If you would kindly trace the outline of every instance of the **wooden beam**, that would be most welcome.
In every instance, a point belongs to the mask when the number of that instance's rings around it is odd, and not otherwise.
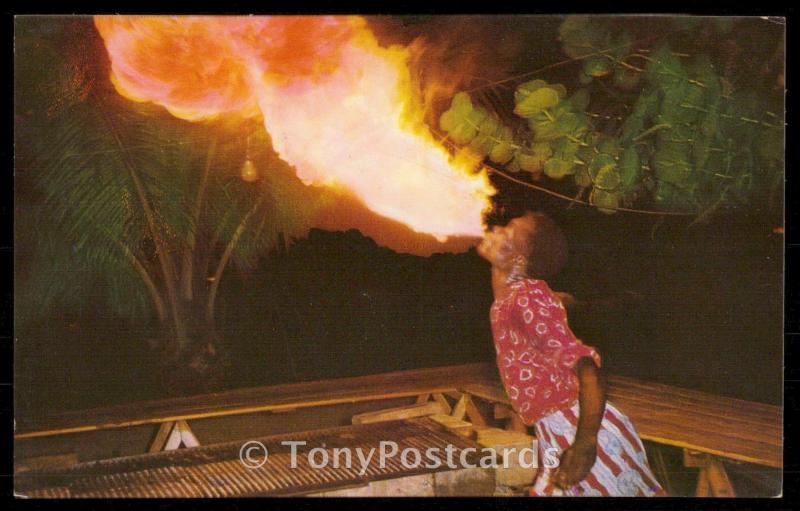
[[[724,466],[723,462],[715,457],[699,452],[684,449],[684,466],[692,468],[699,468],[696,496],[731,497],[735,497],[735,492]]]
[[[510,399],[502,386],[498,384],[480,383],[475,383],[473,384],[468,384],[461,387],[461,391],[490,402],[504,404],[510,406]]]
[[[175,422],[166,422],[160,424],[156,435],[150,445],[148,451],[151,453],[165,451],[165,446],[175,426]]]
[[[445,414],[435,414],[428,417],[432,420],[440,424],[450,431],[461,436],[470,437],[472,436],[474,425],[470,423]]]
[[[710,486],[706,469],[701,469],[699,473],[695,493],[695,497],[706,497],[710,496]]]
[[[191,429],[188,424],[185,420],[179,420],[176,424],[176,428],[179,432],[182,444],[186,447],[196,447],[200,445],[198,440]]]
[[[467,402],[470,398],[468,394],[465,393],[460,395],[451,413],[452,416],[462,421],[466,416]]]
[[[630,418],[641,438],[655,443],[694,450],[723,458],[779,468],[783,467],[783,444],[782,411],[780,407],[713,395],[697,391],[610,375],[609,380],[608,400]],[[471,383],[458,387],[464,392],[493,403],[510,405],[510,401],[501,383]]]
[[[512,417],[513,411],[510,406],[502,405],[504,404],[494,403],[494,419],[507,419]]]
[[[468,365],[412,370],[376,375],[235,390],[205,395],[149,401],[42,417],[17,417],[15,440],[20,440],[73,433],[235,415],[285,411],[311,407],[417,397],[427,394],[440,394],[457,403],[450,411],[478,421],[482,418],[476,402],[467,410],[467,400],[461,400],[461,393],[471,394],[472,398],[510,406],[509,400],[492,364],[470,364]],[[609,375],[608,400],[629,417],[643,440],[697,451],[727,459],[779,468],[783,466],[783,416],[781,407],[718,396],[693,390]]]
[[[444,407],[439,403],[435,401],[431,401],[424,403],[375,411],[354,415],[352,418],[352,424],[356,425],[405,419],[430,415],[435,414],[441,414],[445,413]]]
[[[477,426],[486,426],[487,424],[480,411],[475,404],[471,397],[467,395],[466,406],[466,413],[469,421]]]
[[[683,449],[683,463],[685,467],[692,468],[696,468],[705,467],[707,464],[707,458],[705,454],[701,452],[695,451],[688,449]]]
[[[452,408],[450,404],[442,393],[434,393],[433,396],[434,400],[442,405],[448,414],[452,412]]]
[[[472,364],[407,370],[381,374],[231,390],[204,395],[156,400],[43,416],[16,417],[15,440],[170,422],[266,412],[274,412],[311,407],[411,397],[426,393],[456,391],[456,385],[495,379],[496,367],[489,364]]]
[[[159,428],[155,437],[148,450],[151,453],[178,449],[182,445],[186,447],[196,447],[201,445],[185,420],[179,420],[174,422],[162,423]]]
[[[736,497],[735,492],[730,480],[726,472],[723,462],[717,459],[711,459],[705,470],[707,471],[707,477],[711,490],[711,494],[715,497]]]

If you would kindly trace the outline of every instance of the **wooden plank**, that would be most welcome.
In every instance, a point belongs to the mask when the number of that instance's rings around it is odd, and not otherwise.
[[[782,413],[779,407],[757,403],[750,407],[750,402],[684,389],[677,389],[675,393],[677,397],[673,399],[671,394],[673,387],[636,381],[628,378],[609,377],[608,397],[611,402],[630,418],[642,439],[673,446],[687,448],[731,459],[779,468],[783,465],[782,453],[783,449]],[[462,391],[494,403],[510,405],[510,401],[501,384],[473,383],[460,387]]]
[[[771,414],[780,409],[774,405],[744,400],[712,394],[700,391],[658,383],[639,380],[632,378],[615,375],[608,375],[608,383],[611,388],[623,388],[655,395],[665,396],[671,399],[685,399],[692,403],[697,402],[702,402],[707,406],[718,406],[724,410],[731,408],[740,408],[743,415],[749,413],[754,415]]]
[[[680,409],[662,406],[661,402],[647,404],[620,398],[613,399],[609,398],[609,402],[613,404],[627,415],[634,416],[647,415],[650,420],[658,419],[666,424],[681,424],[688,431],[700,431],[715,432],[736,437],[746,441],[771,444],[776,447],[782,447],[782,430],[774,428],[760,428],[756,426],[745,426],[738,424],[734,421],[726,421],[724,417],[711,418],[696,413],[691,409]]]
[[[761,413],[755,416],[740,404],[735,402],[731,402],[724,406],[718,402],[712,406],[706,401],[693,400],[691,401],[674,399],[669,396],[665,396],[637,391],[619,386],[610,386],[608,390],[608,399],[613,402],[621,400],[643,404],[651,403],[655,400],[660,408],[678,410],[695,409],[695,417],[711,420],[719,420],[723,417],[727,423],[746,428],[752,427],[777,431],[782,431],[782,414],[779,407],[774,407],[767,413]]]
[[[741,438],[730,432],[725,434],[712,429],[705,429],[687,428],[683,421],[679,418],[672,420],[666,420],[662,417],[657,417],[652,411],[628,408],[616,403],[614,404],[630,418],[642,439],[677,447],[686,448],[741,461],[780,468],[782,467],[782,447],[766,442],[758,442]]]
[[[487,447],[522,445],[526,447],[531,447],[534,437],[523,433],[509,431],[498,428],[490,427],[475,427],[476,437],[476,441],[480,444]]]
[[[455,398],[457,402],[451,414],[462,419],[467,416],[481,417],[479,411],[469,396],[508,406],[509,402],[493,364],[469,364],[465,365],[405,371],[376,375],[228,391],[206,395],[146,402],[44,417],[18,417],[16,440],[59,434],[241,414],[282,411],[310,407],[438,394]],[[609,380],[609,401],[629,416],[643,439],[742,461],[782,468],[783,420],[781,407],[708,394],[702,392],[610,375]],[[462,392],[470,395],[462,399]]]
[[[442,414],[446,413],[444,407],[439,403],[435,401],[431,401],[425,403],[393,408],[354,415],[352,418],[352,425],[367,424],[412,418],[436,414]]]
[[[695,413],[718,418],[723,417],[738,424],[768,428],[771,435],[782,429],[782,411],[780,407],[708,394],[697,391],[659,384],[653,384],[611,375],[608,379],[609,383],[609,400],[616,404],[613,398],[652,406],[656,404],[663,407],[684,410],[695,407]],[[474,383],[459,387],[464,391],[491,402],[510,404],[510,401],[501,385],[488,383]]]
[[[18,416],[15,439],[21,439],[98,430],[222,416],[264,412],[277,412],[290,409],[416,396],[421,394],[454,392],[456,383],[469,383],[496,379],[496,369],[493,365],[480,363],[392,372],[374,375],[233,390],[204,395],[142,402],[47,416]]]
[[[510,400],[503,387],[498,384],[477,383],[473,384],[467,384],[460,387],[462,391],[469,394],[491,402],[504,404],[510,406],[511,404]]]
[[[430,419],[440,424],[450,431],[455,433],[461,436],[470,437],[473,431],[474,425],[468,422],[456,418],[446,414],[435,414],[428,417],[431,418]]]
[[[711,403],[707,400],[691,399],[684,397],[674,397],[653,392],[647,392],[637,389],[629,388],[621,384],[610,385],[608,389],[609,393],[627,399],[646,401],[656,399],[665,406],[669,406],[683,409],[695,407],[699,409],[699,412],[711,416],[718,416],[728,413],[732,410],[736,411],[734,419],[744,424],[765,425],[780,425],[782,421],[782,412],[780,407],[774,406],[767,410],[757,411],[750,409],[736,401],[728,401],[723,398],[718,402]]]

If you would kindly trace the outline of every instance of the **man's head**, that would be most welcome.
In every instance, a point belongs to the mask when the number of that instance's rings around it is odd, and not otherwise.
[[[485,236],[478,248],[478,253],[499,270],[508,273],[519,270],[520,263],[524,264],[524,271],[527,277],[539,279],[549,278],[560,270],[566,262],[567,250],[566,240],[560,228],[546,214],[529,212],[524,215],[513,219],[505,226],[494,226]]]

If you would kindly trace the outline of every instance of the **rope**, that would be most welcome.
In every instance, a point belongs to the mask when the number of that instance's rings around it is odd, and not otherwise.
[[[589,207],[595,208],[596,206],[588,202],[575,198],[564,195],[554,191],[514,177],[488,164],[483,165],[489,171],[517,184],[545,193],[558,198]],[[608,207],[603,207],[603,209],[632,213],[653,215],[660,216],[695,216],[697,213],[687,212],[661,211],[644,210],[642,209],[619,207],[614,208]]]

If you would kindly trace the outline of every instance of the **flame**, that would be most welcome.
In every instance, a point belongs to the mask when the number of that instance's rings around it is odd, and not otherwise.
[[[423,122],[424,110],[412,84],[408,63],[411,53],[407,47],[382,48],[362,18],[333,16],[185,17],[131,16],[97,16],[95,22],[111,58],[112,80],[118,92],[131,100],[157,102],[178,118],[197,121],[224,115],[247,117],[261,116],[278,154],[296,169],[298,177],[306,184],[333,186],[353,195],[376,214],[401,222],[417,233],[430,234],[443,243],[448,237],[483,236],[485,215],[494,191],[486,175],[457,162],[434,139]]]

